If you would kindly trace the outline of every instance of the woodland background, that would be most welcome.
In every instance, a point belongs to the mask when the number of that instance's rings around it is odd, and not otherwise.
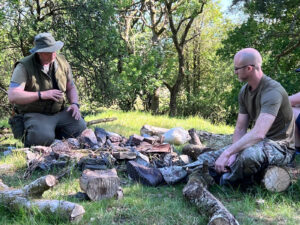
[[[99,107],[113,107],[126,111],[137,110],[180,117],[197,115],[215,122],[233,124],[238,110],[237,97],[241,84],[234,75],[232,58],[240,48],[251,47],[258,49],[263,57],[263,71],[283,85],[290,95],[299,91],[300,76],[293,71],[300,66],[300,0],[233,0],[230,13],[236,17],[226,17],[221,11],[220,2],[211,0],[50,0],[0,0],[0,109],[1,118],[8,115],[10,108],[7,99],[7,91],[14,64],[17,60],[29,54],[29,50],[33,47],[34,36],[41,32],[51,32],[56,39],[66,43],[60,53],[65,55],[71,65],[75,82],[79,91],[82,104],[88,106],[89,111]]]

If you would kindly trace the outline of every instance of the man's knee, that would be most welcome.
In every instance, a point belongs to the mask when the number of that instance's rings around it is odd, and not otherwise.
[[[55,135],[54,132],[50,132],[49,130],[45,129],[28,129],[26,132],[25,142],[25,146],[30,147],[28,146],[39,145],[48,146],[52,144],[55,139]]]
[[[257,144],[245,149],[240,155],[239,160],[241,165],[240,165],[243,170],[243,172],[244,176],[248,176],[256,173],[260,171],[265,163],[266,161],[266,157],[263,151],[263,143],[259,143]]]

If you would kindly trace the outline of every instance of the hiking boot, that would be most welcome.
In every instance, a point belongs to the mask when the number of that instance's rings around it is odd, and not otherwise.
[[[155,168],[150,168],[137,163],[138,162],[133,161],[129,161],[127,164],[127,172],[132,179],[146,185],[151,186],[156,186],[163,182],[163,177],[159,169]]]

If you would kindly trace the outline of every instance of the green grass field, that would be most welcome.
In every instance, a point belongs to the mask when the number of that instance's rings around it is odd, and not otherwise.
[[[97,202],[81,201],[68,196],[80,191],[79,183],[80,171],[74,170],[70,176],[65,178],[57,185],[52,189],[44,193],[43,199],[59,199],[77,202],[83,206],[86,212],[83,218],[78,224],[89,224],[93,225],[100,224],[106,225],[115,224],[153,224],[157,225],[174,224],[207,224],[208,220],[207,216],[202,214],[192,205],[183,198],[182,191],[184,184],[180,184],[172,186],[147,187],[133,182],[129,180],[126,174],[119,173],[124,193],[124,198],[120,200],[112,199]],[[246,192],[239,190],[235,190],[228,188],[222,188],[216,185],[211,188],[211,192],[220,200],[237,219],[241,224],[246,225],[261,224],[265,225],[276,224],[300,224],[300,183],[296,182],[290,186],[286,192],[282,193],[270,193],[259,186],[255,186]],[[180,127],[187,129],[194,128],[198,130],[203,130],[215,133],[231,134],[233,131],[233,127],[222,125],[213,125],[204,119],[192,117],[186,118],[170,118],[166,116],[153,116],[149,114],[137,112],[103,111],[95,115],[90,115],[85,117],[86,121],[102,118],[113,117],[118,117],[117,121],[96,125],[110,131],[115,132],[127,137],[133,134],[138,134],[141,127],[145,124],[167,128]],[[12,155],[5,157],[1,154],[0,165],[5,164],[13,164],[13,168],[8,171],[0,171],[0,177],[5,184],[16,188],[24,186],[39,177],[46,174],[35,172],[30,179],[24,180],[22,176],[26,168],[26,163],[24,154],[15,151]],[[70,224],[69,222],[63,221],[54,216],[44,214],[37,212],[29,214],[22,210],[15,212],[11,212],[4,206],[0,206],[0,224],[29,225],[35,224],[39,225],[54,224]],[[12,138],[1,142],[0,145],[11,144],[15,142]],[[260,199],[264,199],[264,204],[258,204],[255,202]],[[0,124],[6,126],[6,121],[0,121]],[[55,174],[60,171],[52,171],[51,173]],[[17,146],[20,146],[19,141]]]

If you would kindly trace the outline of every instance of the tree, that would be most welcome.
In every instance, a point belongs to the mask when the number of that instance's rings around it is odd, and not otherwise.
[[[257,49],[262,53],[264,61],[263,68],[265,72],[283,84],[290,94],[300,90],[298,85],[300,80],[293,71],[300,63],[299,55],[300,53],[300,4],[299,0],[269,0],[259,1],[255,0],[251,1],[247,0],[233,0],[233,5],[237,7],[241,7],[248,16],[248,19],[235,29],[229,33],[228,39],[224,41],[224,49],[218,53],[225,57],[232,57],[235,52],[244,47],[253,47]],[[243,3],[242,5],[238,3]]]

